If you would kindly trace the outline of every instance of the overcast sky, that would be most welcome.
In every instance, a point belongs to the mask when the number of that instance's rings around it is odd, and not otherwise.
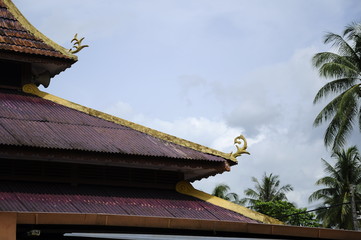
[[[178,0],[12,0],[26,17],[39,31],[66,48],[71,48],[70,41],[76,32],[85,37],[83,43],[91,46],[78,53],[79,61],[69,69],[54,78],[45,91],[77,103],[195,142],[226,152],[234,151],[233,139],[241,133],[247,138],[251,155],[238,157],[239,164],[232,168],[231,172],[195,182],[195,188],[210,192],[218,182],[228,184],[232,191],[242,195],[245,188],[252,187],[251,176],[261,178],[264,172],[279,175],[282,184],[291,184],[295,190],[286,196],[300,207],[315,207],[307,201],[309,195],[318,188],[313,183],[324,174],[320,159],[323,158],[332,162],[323,144],[324,127],[314,128],[311,123],[324,104],[314,106],[312,102],[316,92],[327,80],[319,78],[317,72],[311,65],[311,58],[317,52],[329,50],[331,46],[323,45],[323,36],[328,31],[341,33],[345,25],[355,21],[361,21],[361,1],[354,0]],[[360,133],[350,141],[349,146],[361,142]]]

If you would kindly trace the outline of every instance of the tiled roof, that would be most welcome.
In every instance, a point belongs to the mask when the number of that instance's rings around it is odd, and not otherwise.
[[[76,60],[76,56],[66,52],[66,50],[49,39],[36,30],[21,14],[10,0],[0,0],[0,50],[26,54],[32,54],[42,56],[74,61]]]
[[[232,221],[251,223],[256,223],[258,222],[240,214],[186,195],[178,193],[174,190],[167,190],[134,188],[84,185],[85,186],[73,186],[65,184],[45,183],[13,182],[9,181],[0,181],[0,211],[13,212],[64,213],[93,213],[138,216],[163,217],[193,219],[209,220]]]
[[[119,124],[104,120],[50,101],[39,97],[12,90],[6,90],[0,90],[0,145],[24,146],[33,147],[54,149],[75,150],[110,153],[173,158],[181,159],[202,160],[216,162],[227,162],[224,158],[210,154],[205,153],[161,139]]]

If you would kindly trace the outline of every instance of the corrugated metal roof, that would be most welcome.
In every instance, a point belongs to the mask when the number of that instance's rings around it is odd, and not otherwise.
[[[137,155],[163,157],[198,160],[225,162],[225,158],[208,154],[166,141],[122,125],[107,121],[44,99],[19,92],[7,90],[0,90],[0,133],[2,137],[0,140],[0,144],[6,145],[25,146],[45,148],[88,151]]]
[[[53,57],[64,59],[73,60],[73,58],[62,53],[43,41],[43,40],[35,36],[19,22],[13,14],[9,10],[7,5],[1,0],[0,1],[0,50],[4,50],[16,52],[20,53],[33,54],[44,56]]]
[[[51,212],[74,213],[94,213],[113,214],[135,216],[143,216],[166,217],[197,219],[209,220],[234,221],[252,223],[258,222],[240,214],[211,204],[195,198],[181,194],[173,190],[150,189],[102,186],[73,186],[65,184],[47,183],[13,182],[9,181],[0,181],[0,211],[21,212]]]

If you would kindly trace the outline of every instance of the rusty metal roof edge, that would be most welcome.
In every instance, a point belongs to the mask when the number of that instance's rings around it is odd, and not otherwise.
[[[56,50],[57,51],[64,55],[64,57],[71,59],[75,62],[79,59],[76,55],[70,53],[68,50],[61,46],[56,43],[47,37],[34,27],[25,17],[19,10],[11,0],[3,0],[4,4],[6,5],[9,12],[14,15],[14,16],[19,22],[23,27],[36,37],[43,41],[46,44],[50,46]]]
[[[221,157],[229,161],[233,165],[237,163],[237,159],[231,155],[199,144],[180,138],[164,133],[124,119],[110,115],[94,109],[86,107],[76,103],[61,98],[39,90],[34,84],[27,84],[22,87],[23,92],[31,94],[42,98],[70,108],[87,114],[96,117],[118,124],[131,128],[135,130],[149,135],[182,146],[198,151],[209,154]]]

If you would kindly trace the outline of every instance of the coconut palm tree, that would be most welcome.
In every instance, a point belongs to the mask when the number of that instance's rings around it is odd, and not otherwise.
[[[319,76],[332,79],[319,90],[314,99],[314,104],[331,95],[336,95],[321,111],[314,120],[314,126],[318,126],[325,122],[329,122],[324,138],[324,142],[327,147],[332,147],[333,150],[339,150],[345,145],[347,138],[351,132],[355,124],[359,126],[361,132],[361,106],[360,108],[361,95],[361,23],[352,23],[346,27],[342,35],[331,33],[325,35],[324,44],[331,43],[337,52],[325,52],[317,53],[313,58],[313,65],[319,69]]]
[[[322,159],[322,162],[325,168],[323,169],[328,175],[316,181],[316,185],[323,185],[325,187],[316,191],[309,196],[309,202],[321,200],[323,202],[321,208],[317,213],[317,218],[323,222],[324,227],[328,227],[346,229],[354,229],[353,222],[351,200],[351,187],[356,185],[355,198],[356,202],[361,200],[360,190],[361,184],[361,159],[357,148],[354,146],[346,150],[336,151],[331,155],[336,161],[334,166],[327,162],[326,160]]]
[[[225,200],[230,201],[234,203],[239,203],[239,198],[238,194],[232,192],[228,192],[230,191],[230,187],[228,185],[224,184],[218,184],[214,189],[212,193],[212,195],[213,195],[220,198],[225,199]]]
[[[247,197],[242,199],[241,202],[243,204],[249,204],[251,208],[259,201],[265,202],[274,201],[278,201],[287,200],[285,193],[293,190],[292,186],[288,184],[280,187],[280,181],[278,175],[273,175],[272,173],[268,175],[265,172],[260,183],[257,178],[253,177],[251,181],[255,183],[255,189],[248,188],[243,192]]]

